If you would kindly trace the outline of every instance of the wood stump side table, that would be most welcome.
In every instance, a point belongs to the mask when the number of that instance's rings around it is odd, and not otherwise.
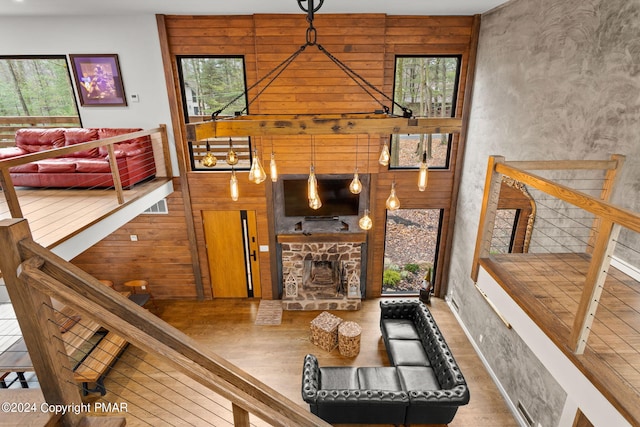
[[[358,355],[360,350],[361,335],[362,329],[356,322],[348,321],[341,323],[338,327],[338,331],[339,351],[342,356],[350,357],[354,357]]]
[[[310,341],[314,344],[327,351],[331,351],[338,346],[338,327],[341,323],[342,319],[326,311],[319,315],[310,322]]]

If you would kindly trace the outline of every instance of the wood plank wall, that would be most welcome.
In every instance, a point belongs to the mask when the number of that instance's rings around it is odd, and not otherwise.
[[[316,172],[320,174],[339,173],[352,173],[357,161],[360,172],[372,174],[371,210],[374,218],[374,229],[369,234],[369,249],[367,295],[372,297],[380,295],[384,252],[385,202],[391,183],[395,178],[402,207],[444,209],[443,232],[447,232],[454,179],[453,173],[460,154],[453,145],[449,169],[431,173],[429,189],[423,193],[417,192],[416,171],[390,171],[376,163],[379,151],[387,137],[319,136],[312,139],[308,137],[253,138],[264,161],[269,158],[271,150],[275,151],[280,174],[308,173],[313,143]],[[327,15],[319,13],[315,16],[314,25],[317,30],[317,43],[388,95],[392,94],[396,55],[460,55],[462,59],[457,114],[461,115],[466,79],[466,73],[474,17],[429,17],[387,16],[383,14],[359,14]],[[172,56],[179,55],[244,55],[248,86],[254,83],[306,42],[307,23],[304,15],[269,15],[246,16],[165,16],[168,49]],[[380,108],[379,104],[363,91],[314,46],[307,46],[304,52],[248,107],[251,114],[369,112]],[[271,186],[249,184],[241,173],[240,201],[232,202],[228,196],[228,173],[189,172],[189,182],[205,295],[210,296],[208,272],[201,218],[203,210],[247,209],[256,211],[261,219],[258,228],[260,245],[272,245],[271,253],[260,253],[260,259],[264,299],[277,297],[272,279],[275,268],[274,241],[269,231],[270,217]],[[250,101],[262,87],[258,87],[249,93]],[[269,282],[274,291],[268,296]]]
[[[431,173],[429,189],[423,193],[417,191],[417,171],[390,171],[376,162],[385,137],[361,136],[273,137],[253,138],[262,159],[268,161],[271,151],[275,151],[280,174],[308,174],[313,142],[316,173],[352,173],[357,162],[361,174],[371,173],[371,210],[375,225],[369,234],[369,245],[367,297],[380,296],[384,252],[385,204],[391,183],[395,179],[402,207],[444,209],[444,233],[448,225],[455,166],[461,155],[453,146],[449,169]],[[313,23],[317,30],[317,43],[391,97],[396,55],[418,55],[441,54],[462,56],[462,71],[457,108],[458,116],[462,111],[469,48],[471,44],[473,17],[441,17],[389,16],[382,14],[354,14],[334,15],[318,13]],[[307,24],[304,14],[281,15],[261,14],[248,16],[163,16],[161,34],[166,33],[166,43],[161,46],[169,52],[172,63],[164,65],[177,83],[176,55],[244,55],[247,83],[251,85],[305,43]],[[298,59],[249,107],[250,114],[372,112],[381,106],[365,93],[314,46],[308,46]],[[129,239],[129,234],[142,234],[151,220],[145,216],[132,222],[102,243],[78,257],[74,262],[98,276],[115,278],[116,284],[125,276],[148,273],[145,266],[152,266],[151,281],[157,281],[159,296],[170,298],[193,298],[196,294],[192,272],[183,264],[189,252],[186,237],[178,230],[148,230],[161,242],[166,234],[174,237],[173,250],[158,257],[151,247],[139,252]],[[248,183],[247,172],[239,173],[240,199],[234,203],[229,196],[229,174],[224,172],[189,172],[187,178],[205,298],[212,298],[201,213],[207,210],[255,210],[258,218],[258,244],[270,246],[270,251],[259,253],[263,298],[277,298],[277,284],[273,281],[276,261],[271,211],[271,185],[268,181],[259,185]],[[116,262],[113,246],[135,260],[126,272],[116,272],[108,265],[95,263],[102,257]],[[173,112],[173,127],[183,125],[179,106]],[[176,260],[175,264],[160,262],[165,256]],[[179,194],[171,197],[171,205],[178,204]],[[184,226],[176,217],[176,222],[167,228]],[[179,216],[177,205],[169,217]],[[169,92],[180,89],[168,83]],[[259,87],[248,94],[252,100]],[[183,127],[176,135],[185,135]],[[186,141],[175,141],[183,144],[187,153]]]
[[[129,280],[140,279],[148,280],[154,297],[162,299],[195,299],[197,294],[188,242],[182,196],[178,180],[174,179],[174,192],[167,198],[168,214],[144,214],[140,215],[86,251],[74,258],[71,262],[99,279],[113,280],[116,289],[124,290],[122,283]],[[133,233],[138,236],[138,241],[131,241],[130,237]]]

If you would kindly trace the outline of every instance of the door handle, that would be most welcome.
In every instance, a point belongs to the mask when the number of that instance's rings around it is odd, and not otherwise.
[[[257,261],[257,257],[256,252],[254,249],[250,255],[250,257],[252,257],[254,262]]]

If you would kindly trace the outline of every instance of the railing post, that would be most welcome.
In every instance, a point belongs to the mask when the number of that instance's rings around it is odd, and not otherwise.
[[[18,277],[18,268],[23,261],[18,245],[20,241],[32,238],[27,221],[23,219],[5,219],[0,221],[0,267],[16,316],[45,400],[48,404],[61,405],[80,405],[82,400],[73,376],[69,359],[62,340],[59,327],[52,321],[54,313],[50,297],[23,283]],[[62,417],[63,426],[76,426],[81,417],[72,411]]]
[[[505,161],[504,156],[490,156],[487,168],[483,198],[477,236],[472,268],[471,277],[474,282],[477,281],[479,269],[479,259],[484,258],[489,256],[491,244],[502,180],[502,174],[495,171],[496,165]]]
[[[575,316],[573,325],[569,339],[569,346],[577,354],[583,354],[589,334],[591,326],[593,322],[609,267],[612,255],[615,248],[615,241],[618,237],[621,227],[608,219],[601,219],[601,223],[597,232],[597,236],[588,271],[585,278],[585,282],[580,302]]]
[[[118,168],[117,161],[114,148],[114,143],[107,145],[108,154],[108,158],[111,170],[118,202],[120,204],[124,204],[124,196],[123,192],[121,179]]]
[[[23,216],[16,191],[11,179],[9,169],[7,168],[2,168],[0,171],[0,184],[2,188],[8,206],[13,219],[14,218],[23,218]]]
[[[171,179],[173,175],[172,168],[171,159],[168,140],[167,131],[167,126],[164,124],[160,124],[161,133],[160,131],[161,138],[163,158],[166,176]]]
[[[608,169],[606,173],[601,191],[600,198],[605,201],[610,201],[612,195],[620,176],[619,172],[622,168],[626,159],[625,156],[618,154],[611,155],[611,160],[615,161],[615,167]],[[590,232],[589,240],[587,245],[586,252],[591,254],[595,245],[596,237],[596,232],[600,226],[600,218],[596,217]]]
[[[234,423],[234,427],[250,427],[249,414],[246,410],[233,403],[232,408]]]

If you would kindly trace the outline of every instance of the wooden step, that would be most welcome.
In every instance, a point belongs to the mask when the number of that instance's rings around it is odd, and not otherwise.
[[[80,365],[75,369],[74,374],[75,380],[79,382],[96,382],[106,373],[118,356],[123,348],[127,345],[127,340],[110,331],[92,350]]]

